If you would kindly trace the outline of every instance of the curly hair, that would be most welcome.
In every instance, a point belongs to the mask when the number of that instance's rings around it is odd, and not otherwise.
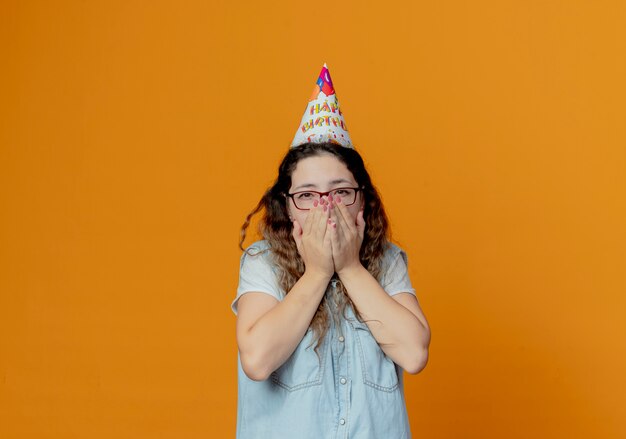
[[[264,194],[256,206],[247,216],[241,228],[239,246],[242,251],[246,251],[243,246],[252,217],[263,210],[263,215],[259,225],[259,231],[267,242],[279,274],[279,285],[287,293],[304,273],[305,266],[292,235],[293,225],[289,218],[286,195],[291,187],[291,177],[299,161],[305,158],[327,154],[335,157],[343,163],[353,175],[364,196],[364,206],[363,217],[366,225],[360,252],[360,261],[372,276],[380,281],[382,259],[390,239],[389,223],[378,192],[372,183],[361,156],[356,150],[328,142],[329,143],[306,143],[290,149],[281,162],[275,182]],[[316,354],[329,328],[329,316],[337,321],[339,315],[345,316],[346,306],[351,306],[359,320],[364,321],[350,298],[340,280],[335,275],[333,280],[339,288],[331,288],[332,295],[324,295],[309,326],[313,329]]]

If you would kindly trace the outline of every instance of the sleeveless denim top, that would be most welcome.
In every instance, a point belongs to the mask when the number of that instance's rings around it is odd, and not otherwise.
[[[320,357],[314,351],[313,333],[310,327],[291,356],[265,381],[253,381],[244,373],[238,354],[238,388],[237,439],[328,439],[332,438],[369,439],[411,439],[411,434],[404,395],[403,369],[386,356],[371,333],[367,325],[357,320],[351,307],[346,306],[346,319],[341,317],[338,324],[329,319],[330,325],[319,351]],[[242,294],[253,291],[267,293],[280,300],[284,298],[285,292],[280,288],[271,256],[268,251],[254,256],[243,253],[240,262],[239,287],[230,308],[237,314],[237,301]],[[381,285],[389,295],[405,292],[415,295],[407,270],[407,257],[404,251],[390,242],[383,261]],[[253,254],[268,248],[267,241],[256,241],[248,248]],[[335,282],[330,282],[326,294],[336,287]]]

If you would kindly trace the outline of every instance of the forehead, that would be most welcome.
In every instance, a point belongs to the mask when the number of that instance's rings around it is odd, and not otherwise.
[[[300,160],[297,164],[292,174],[291,178],[293,187],[301,185],[314,185],[320,187],[325,186],[334,181],[343,180],[347,183],[356,184],[354,177],[345,164],[332,155],[325,154],[323,155],[310,157]]]

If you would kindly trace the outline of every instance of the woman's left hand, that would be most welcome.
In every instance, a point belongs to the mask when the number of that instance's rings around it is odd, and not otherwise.
[[[331,225],[331,243],[335,272],[341,276],[342,271],[352,268],[360,266],[360,251],[364,236],[365,224],[363,217],[363,209],[359,210],[355,220],[352,216],[346,206],[342,203],[340,198],[338,197],[332,201],[329,221]]]

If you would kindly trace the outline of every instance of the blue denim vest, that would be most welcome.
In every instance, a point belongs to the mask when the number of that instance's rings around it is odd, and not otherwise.
[[[238,392],[237,439],[326,439],[335,438],[368,439],[402,439],[411,438],[410,429],[404,394],[403,379],[403,370],[385,355],[365,323],[359,322],[349,305],[346,309],[346,318],[341,317],[338,325],[330,318],[330,325],[319,351],[319,358],[314,349],[313,331],[310,327],[291,356],[265,381],[254,381],[247,377],[243,370],[238,355]],[[414,294],[410,284],[400,289]],[[335,286],[332,282],[325,293],[329,294]],[[392,252],[401,250],[394,246]]]

